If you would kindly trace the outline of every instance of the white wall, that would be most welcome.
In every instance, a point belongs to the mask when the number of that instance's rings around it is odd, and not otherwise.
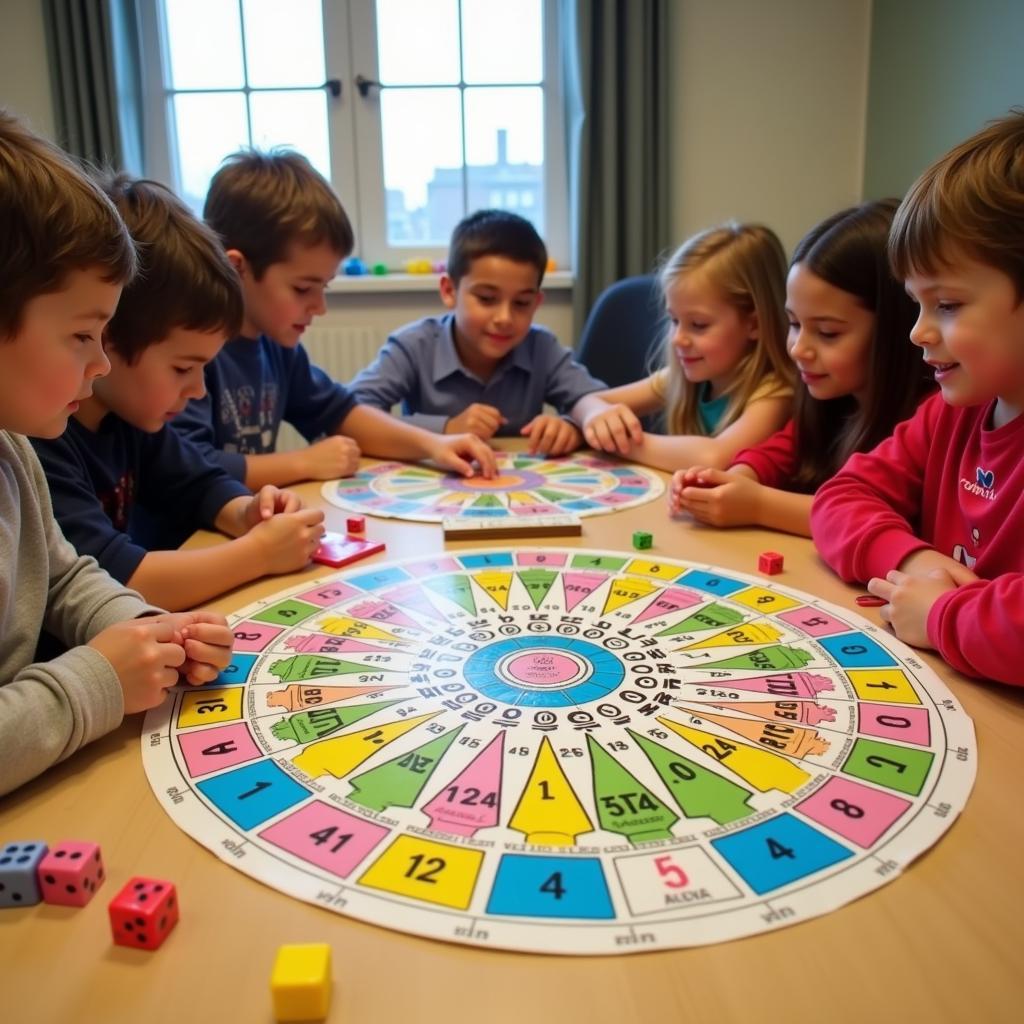
[[[0,102],[0,106],[28,121],[36,131],[52,139],[54,134],[54,120],[52,96],[47,61],[41,3],[28,0],[0,0]]]
[[[759,220],[776,229],[788,251],[816,221],[861,197],[870,35],[871,0],[675,0],[670,28],[674,40],[673,93],[675,106],[673,224],[677,240],[724,219]]]

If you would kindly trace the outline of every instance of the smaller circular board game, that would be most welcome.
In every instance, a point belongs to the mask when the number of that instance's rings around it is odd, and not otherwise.
[[[942,681],[900,641],[853,613],[769,581],[709,566],[619,552],[526,547],[470,550],[356,568],[262,599],[234,615],[235,658],[214,685],[180,689],[146,718],[142,741],[146,771],[159,801],[179,825],[229,864],[276,888],[339,913],[414,934],[486,947],[563,954],[621,953],[689,946],[765,932],[830,911],[891,881],[955,822],[974,783],[976,750],[972,723]]]
[[[453,517],[493,520],[569,514],[576,516],[599,515],[649,502],[664,493],[662,478],[642,468],[581,451],[561,459],[518,453],[498,452],[498,477],[489,480],[479,476],[467,478],[421,465],[390,462],[359,471],[350,478],[328,481],[322,486],[323,497],[336,507],[377,516],[424,522],[438,522]]]

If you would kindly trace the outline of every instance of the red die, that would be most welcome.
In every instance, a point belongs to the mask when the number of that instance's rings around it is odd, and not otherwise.
[[[760,554],[758,560],[758,571],[768,575],[773,575],[781,573],[783,569],[783,555],[773,551],[765,551]]]
[[[89,842],[63,841],[51,848],[39,864],[38,876],[42,898],[46,903],[73,906],[84,906],[90,901],[96,890],[103,882],[105,874],[98,844]]]
[[[358,536],[363,536],[366,531],[365,517],[361,516],[353,516],[346,519],[346,532],[351,535]]]
[[[178,902],[174,885],[166,881],[137,876],[130,879],[108,906],[114,942],[120,945],[151,950],[158,949],[178,920],[179,915]]]

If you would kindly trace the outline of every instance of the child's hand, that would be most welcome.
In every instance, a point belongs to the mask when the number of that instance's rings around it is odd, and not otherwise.
[[[942,594],[957,588],[958,584],[951,574],[942,568],[930,570],[926,575],[912,575],[896,570],[889,571],[885,580],[876,577],[869,581],[867,587],[869,592],[887,601],[879,610],[880,617],[890,625],[898,638],[915,647],[929,649],[933,647],[927,633],[927,622],[930,611],[935,602]]]
[[[540,452],[550,456],[561,456],[574,450],[581,444],[582,438],[580,431],[572,422],[557,416],[542,414],[535,417],[521,429],[521,434],[530,438],[529,451],[531,455]]]
[[[246,530],[250,530],[255,526],[277,515],[293,513],[301,509],[304,505],[298,495],[291,491],[280,489],[273,485],[264,485],[252,498],[245,510],[243,520]]]
[[[473,403],[458,415],[450,418],[445,425],[444,434],[451,434],[469,433],[485,440],[490,438],[508,421],[496,407],[480,403]]]
[[[325,532],[323,511],[315,509],[303,509],[298,511],[282,512],[254,525],[245,537],[255,549],[256,564],[261,574],[279,574],[299,570],[306,566],[317,549]]]
[[[88,645],[104,656],[117,674],[124,695],[124,708],[126,715],[160,706],[167,690],[178,682],[180,668],[186,663],[186,655],[180,630],[165,616],[153,616],[116,623],[94,636]]]
[[[747,477],[712,468],[695,467],[674,474],[670,491],[670,511],[674,514],[685,510],[699,522],[718,527],[748,525],[757,521],[761,484]]]
[[[360,450],[356,441],[349,437],[341,435],[332,435],[311,444],[300,453],[300,464],[305,478],[311,480],[326,480],[351,476],[359,466]]]
[[[900,563],[898,571],[911,576],[927,577],[936,569],[944,570],[953,580],[958,587],[975,581],[979,578],[971,569],[952,558],[932,548],[923,548],[913,552]]]
[[[230,662],[234,638],[223,615],[202,610],[192,612],[170,613],[150,617],[148,621],[160,620],[169,621],[181,637],[186,659],[178,670],[189,684],[200,685],[213,681]]]
[[[616,404],[586,418],[583,433],[587,442],[592,448],[622,455],[628,455],[633,446],[643,441],[643,428],[638,418],[629,407],[623,404]]]
[[[465,476],[472,476],[477,472],[472,465],[474,461],[478,464],[479,474],[485,478],[492,479],[497,475],[495,452],[478,437],[471,433],[467,433],[450,437],[434,435],[426,456],[439,466]]]

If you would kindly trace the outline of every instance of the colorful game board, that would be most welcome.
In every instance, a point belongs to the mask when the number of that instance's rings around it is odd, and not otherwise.
[[[497,520],[522,517],[550,516],[565,513],[581,516],[602,514],[648,502],[660,496],[665,488],[660,477],[640,467],[583,452],[554,460],[544,456],[498,452],[499,475],[490,481],[481,477],[465,478],[420,465],[391,462],[358,471],[352,478],[328,481],[322,487],[323,498],[339,507],[377,516],[436,523],[454,516]]]
[[[146,719],[142,742],[146,771],[161,803],[179,825],[229,864],[284,892],[362,920],[429,937],[488,947],[566,954],[621,953],[702,944],[766,931],[836,909],[893,879],[952,825],[970,793],[977,761],[973,724],[943,683],[902,644],[855,614],[766,580],[665,559],[587,550],[497,548],[355,568],[251,605],[233,620],[238,653],[217,684],[180,691]]]

